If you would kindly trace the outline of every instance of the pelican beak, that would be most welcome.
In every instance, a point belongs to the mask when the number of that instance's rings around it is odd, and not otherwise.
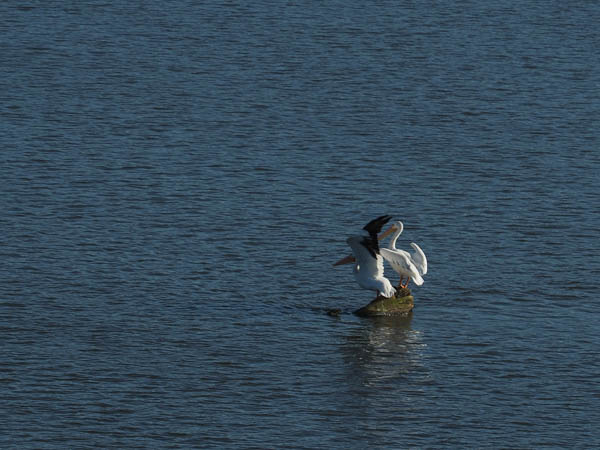
[[[390,228],[389,228],[378,237],[378,240],[382,240],[393,232],[396,228],[393,224]]]
[[[333,264],[333,266],[335,266],[352,263],[356,261],[353,255],[350,255],[345,257]]]

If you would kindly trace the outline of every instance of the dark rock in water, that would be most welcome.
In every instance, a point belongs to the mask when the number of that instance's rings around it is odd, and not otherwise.
[[[407,314],[414,308],[414,300],[410,290],[407,288],[402,288],[397,290],[396,295],[390,298],[379,296],[367,305],[355,311],[354,314],[364,317],[394,316]]]
[[[339,317],[341,313],[341,309],[327,309],[326,314],[332,317]]]

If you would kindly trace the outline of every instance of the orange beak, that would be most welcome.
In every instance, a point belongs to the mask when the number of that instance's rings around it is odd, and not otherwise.
[[[333,264],[333,266],[335,266],[352,263],[356,261],[353,255],[348,255],[350,256],[345,257]]]
[[[380,235],[379,234],[378,240],[382,240],[389,235],[396,229],[393,225],[384,232]]]

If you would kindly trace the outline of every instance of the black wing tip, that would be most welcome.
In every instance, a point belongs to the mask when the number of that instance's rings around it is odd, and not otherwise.
[[[376,235],[380,232],[382,228],[388,221],[392,219],[393,216],[387,215],[383,215],[374,219],[362,228],[367,231],[371,235]]]
[[[366,230],[369,234],[369,236],[364,238],[361,243],[365,246],[371,255],[376,258],[379,253],[378,235],[382,228],[393,216],[387,215],[382,215],[371,221],[362,229]]]

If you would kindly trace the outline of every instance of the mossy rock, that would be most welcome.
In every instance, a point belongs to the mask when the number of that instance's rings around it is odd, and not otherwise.
[[[379,296],[372,301],[367,305],[355,311],[354,314],[363,317],[373,317],[406,315],[414,308],[414,299],[409,289],[407,288],[400,288],[397,291],[395,296],[390,298]]]

